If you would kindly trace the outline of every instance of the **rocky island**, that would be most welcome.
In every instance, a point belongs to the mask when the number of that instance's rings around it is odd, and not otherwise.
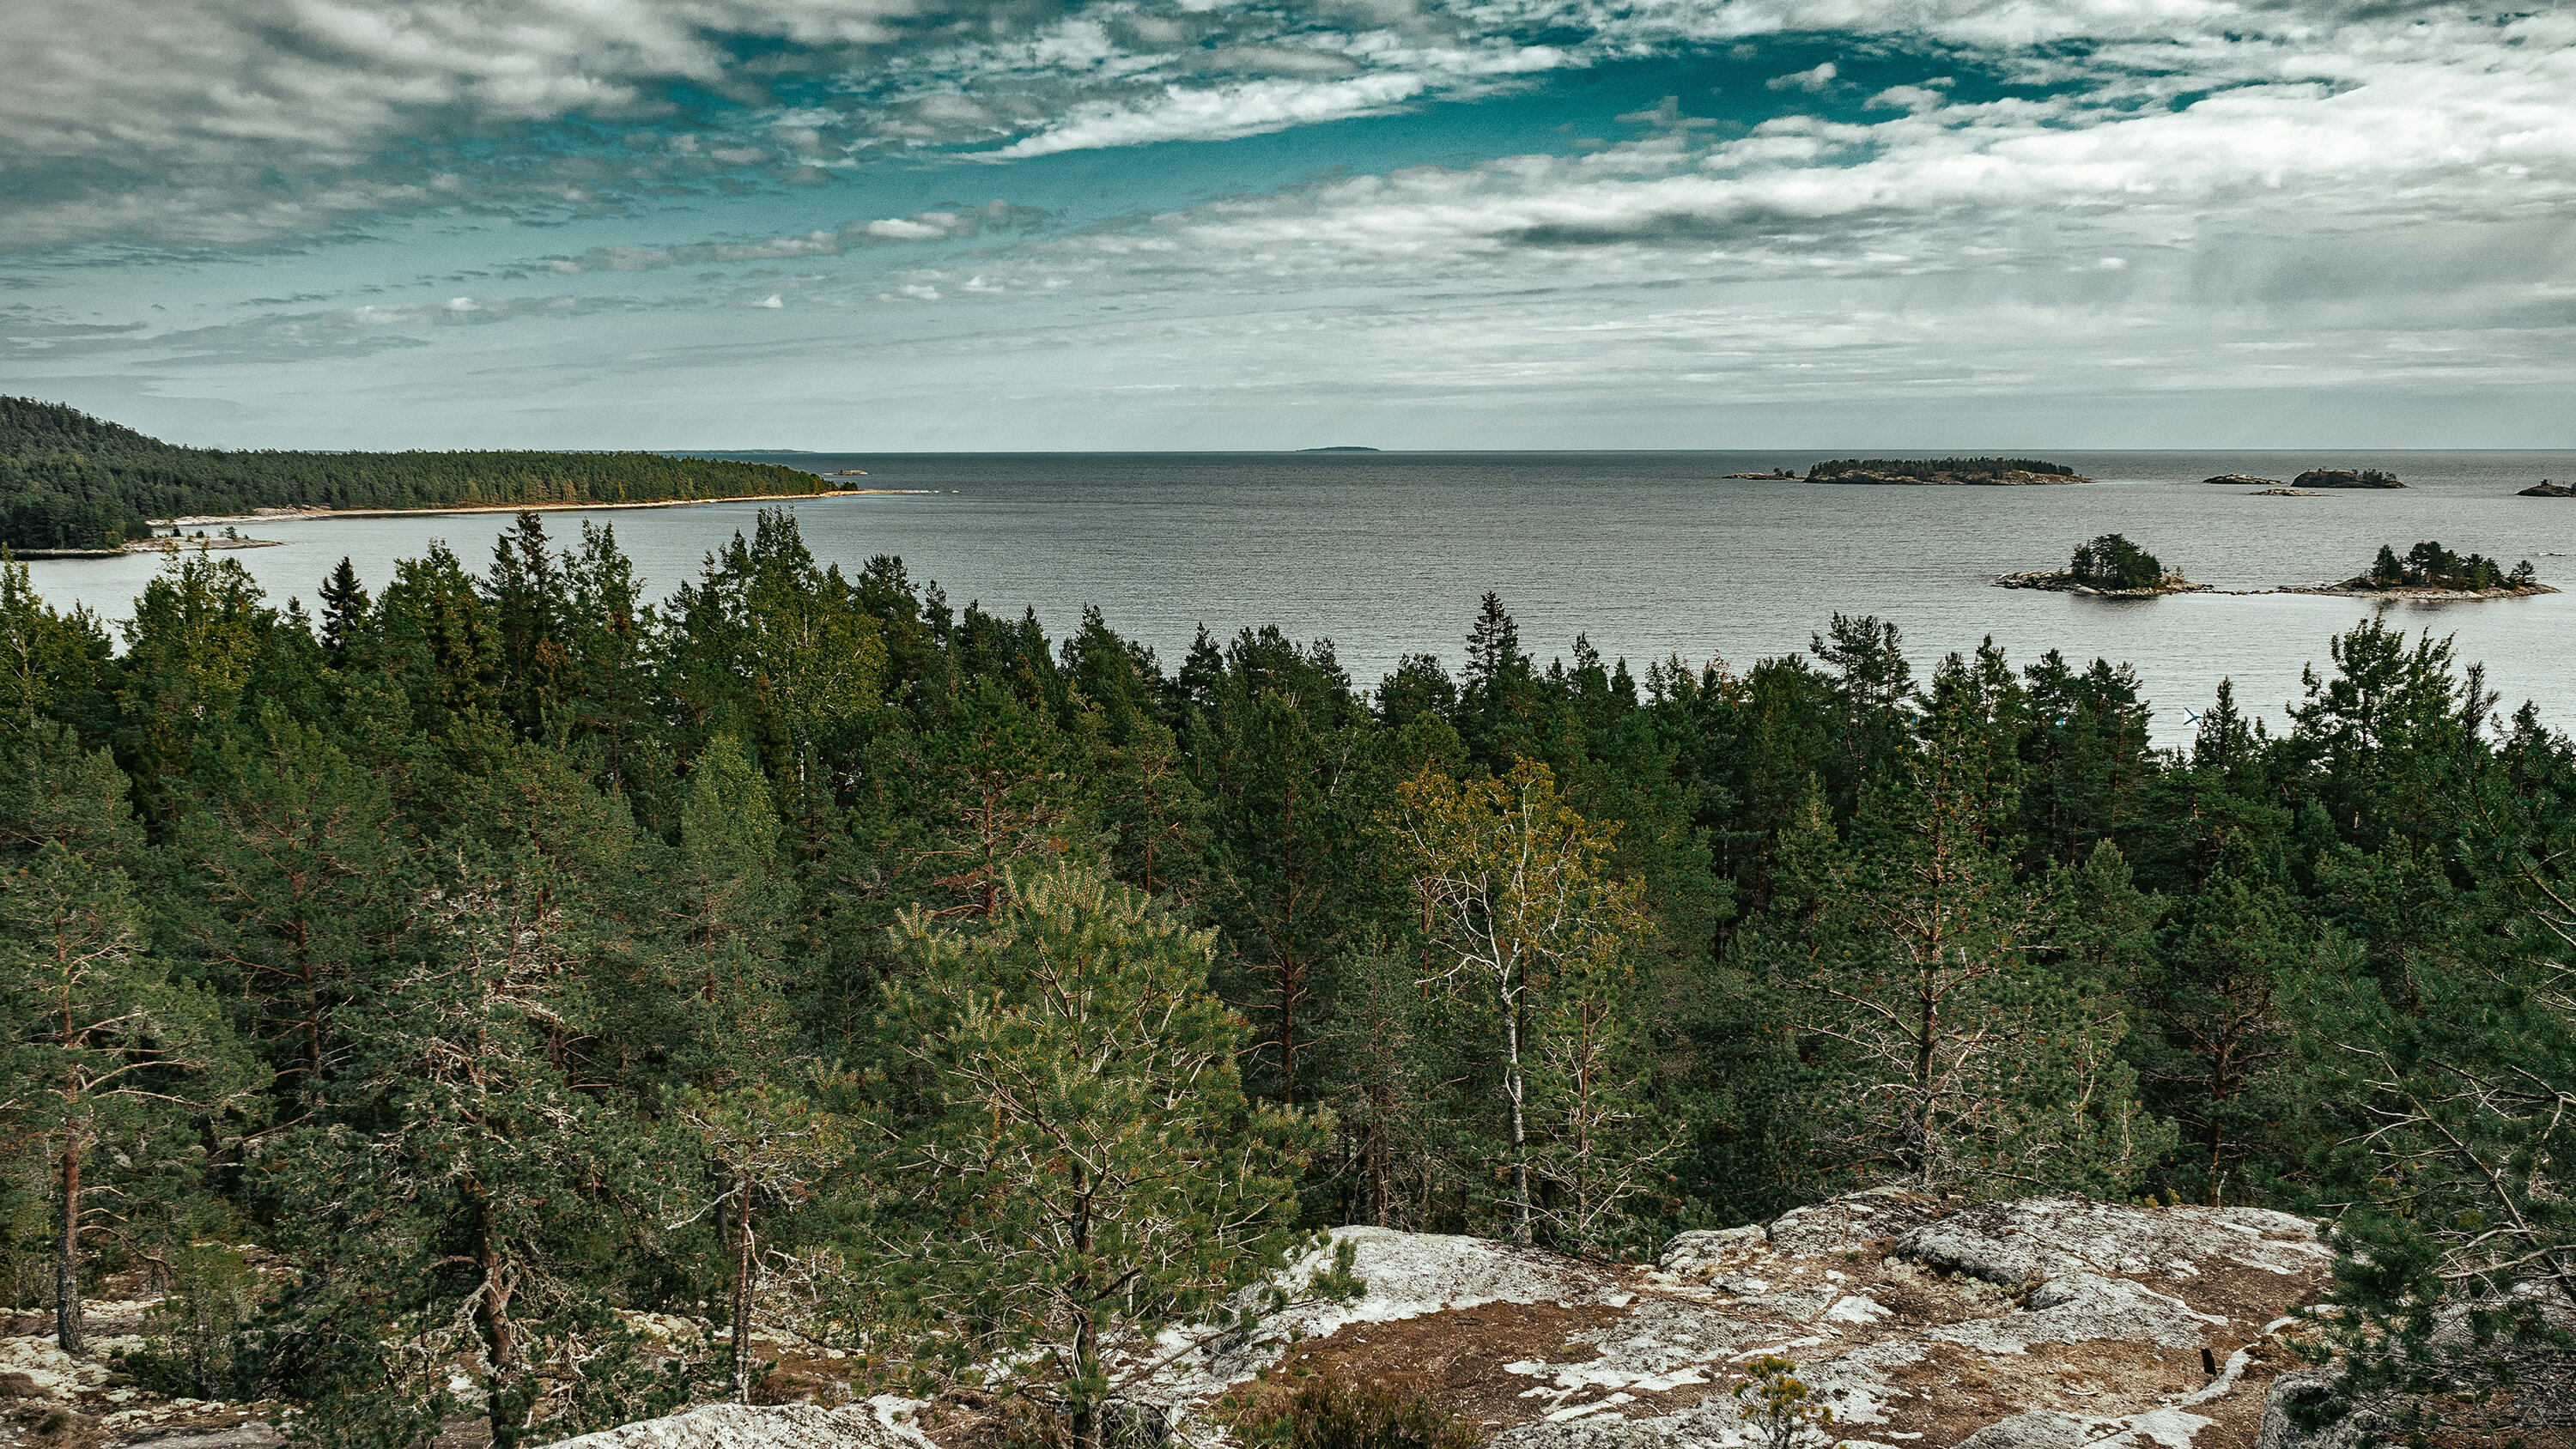
[[[2231,473],[2203,479],[2204,484],[2247,486],[2267,488],[2280,486],[2281,480],[2240,473]]]
[[[2065,466],[2039,460],[1994,458],[1948,458],[1915,460],[1849,459],[1820,462],[1809,469],[1808,482],[1841,484],[2019,486],[2072,483],[2093,481]]]
[[[2478,554],[2456,555],[2434,541],[2419,542],[2403,557],[2384,544],[2370,568],[2362,574],[2339,583],[2286,587],[2278,592],[2373,598],[2399,597],[2435,601],[2522,597],[2559,591],[2538,582],[2527,559],[2506,571],[2499,562]]]
[[[2208,591],[2210,586],[2191,582],[2180,575],[2166,572],[2159,560],[2119,534],[2105,534],[2077,547],[2067,569],[2060,571],[2036,571],[2001,575],[1993,581],[1997,587],[2044,590],[2114,597],[2152,597],[2166,594]]]
[[[2538,485],[2518,491],[2515,496],[2530,497],[2553,497],[2557,498],[2576,497],[2576,486],[2556,483],[2544,479]]]
[[[2404,488],[2405,484],[2394,476],[2378,470],[2310,469],[2299,474],[2292,482],[2292,486],[2303,489],[2389,489]]]

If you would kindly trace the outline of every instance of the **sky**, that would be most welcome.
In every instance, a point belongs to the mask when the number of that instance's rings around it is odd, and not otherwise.
[[[2560,447],[2576,436],[2576,9],[2271,0],[12,0],[0,9],[0,392],[64,401],[175,441],[214,446],[774,448],[851,451],[1181,448]]]

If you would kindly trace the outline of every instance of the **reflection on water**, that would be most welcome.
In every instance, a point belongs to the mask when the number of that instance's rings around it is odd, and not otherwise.
[[[1804,468],[1825,453],[1738,452],[1689,454],[1025,455],[804,455],[793,461],[819,472],[866,468],[869,485],[939,492],[806,501],[796,512],[816,557],[853,566],[878,553],[901,554],[914,574],[999,613],[1030,607],[1059,635],[1096,603],[1114,626],[1174,659],[1202,624],[1219,634],[1262,622],[1333,642],[1356,680],[1371,685],[1403,652],[1432,651],[1454,665],[1481,592],[1498,589],[1543,661],[1583,632],[1605,656],[1733,662],[1801,649],[1833,612],[1880,614],[1899,622],[1920,665],[1990,634],[2022,663],[2047,649],[2134,663],[2158,709],[2159,738],[2179,742],[2223,675],[2236,678],[2241,702],[2275,717],[2332,635],[2370,611],[2349,599],[2204,595],[2126,602],[1989,588],[1995,573],[2061,565],[2077,541],[2118,530],[2192,578],[2228,590],[2351,576],[2381,544],[2437,539],[2454,550],[2534,562],[2543,580],[2576,590],[2576,501],[2512,497],[2539,478],[2576,478],[2576,453],[2045,453],[2098,481],[2042,488],[1895,488],[1720,480],[1725,473]],[[2464,660],[2483,660],[2509,705],[2531,697],[2558,728],[2576,727],[2576,685],[2565,666],[2576,593],[2527,600],[2390,606],[2393,622],[2457,636]],[[234,554],[276,597],[311,596],[325,570],[347,553],[371,588],[439,538],[479,568],[505,518],[487,515],[260,524],[243,530],[286,545]],[[753,504],[548,516],[548,527],[569,538],[583,516],[608,523],[655,589],[668,589],[758,511]],[[46,596],[121,617],[158,562],[142,556],[29,565]],[[2282,480],[2309,466],[2381,467],[2410,488],[2281,499],[2197,480],[2238,471]]]

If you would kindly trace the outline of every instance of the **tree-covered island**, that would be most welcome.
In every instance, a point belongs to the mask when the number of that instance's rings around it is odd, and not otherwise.
[[[2371,566],[2362,574],[2339,583],[2282,590],[2297,593],[2454,599],[2515,597],[2558,592],[2538,582],[2528,559],[2506,570],[2499,561],[2475,553],[2456,555],[2433,540],[2416,544],[2402,557],[2389,545],[2382,545]]]
[[[2393,475],[2374,469],[2308,469],[2292,480],[2292,487],[2307,489],[2395,489],[2407,486]]]
[[[1844,459],[1813,464],[1807,476],[1810,482],[1846,484],[2016,486],[2075,483],[2093,481],[2064,465],[2033,459],[1979,457],[1951,459]]]
[[[112,552],[152,535],[152,520],[200,516],[245,516],[256,510],[420,510],[589,504],[640,504],[815,495],[836,490],[814,473],[777,464],[673,457],[660,454],[521,451],[354,453],[213,450],[172,445],[60,404],[0,396],[0,543],[20,551]]]
[[[2045,590],[2122,597],[2147,597],[2173,593],[2206,591],[2209,586],[2191,582],[2180,575],[2167,572],[2159,560],[2118,533],[2099,536],[2077,547],[2066,570],[2004,574],[1993,581],[1997,587]]]

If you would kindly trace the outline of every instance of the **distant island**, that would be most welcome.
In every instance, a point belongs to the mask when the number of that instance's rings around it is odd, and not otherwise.
[[[2506,571],[2499,562],[2475,553],[2457,556],[2435,541],[2419,542],[2402,557],[2385,544],[2368,570],[2352,579],[2332,584],[2285,588],[2279,592],[2364,597],[2403,597],[2432,600],[2457,600],[2514,597],[2559,592],[2536,581],[2532,565],[2526,560]]]
[[[2075,483],[2093,481],[2065,466],[2039,460],[1977,457],[1903,460],[1881,459],[1847,459],[1817,463],[1807,472],[1808,482],[1843,484],[2014,486]]]
[[[1374,447],[1355,445],[1338,445],[1300,449],[1299,453],[1376,453],[1382,451]]]
[[[2002,575],[1993,581],[1997,587],[2044,590],[2116,597],[2150,597],[2175,593],[2208,591],[2209,586],[2192,582],[2178,574],[2167,572],[2159,560],[2117,533],[2099,536],[2075,549],[2068,569],[2057,571],[2039,571]]]
[[[2212,476],[2202,481],[2206,484],[2220,485],[2249,486],[2268,489],[2281,486],[2281,480],[2239,473]]]
[[[2576,486],[2554,483],[2545,479],[2536,485],[2519,491],[2515,496],[2530,497],[2553,497],[2557,498],[2576,497]]]
[[[2299,473],[2290,486],[2303,489],[2387,489],[2404,488],[2405,484],[2394,476],[2378,470],[2312,469]]]
[[[1752,473],[1737,473],[1722,476],[1728,480],[1793,480],[1801,476],[1785,469],[1776,469],[1770,472]]]
[[[358,510],[391,511],[574,505],[654,504],[829,494],[839,490],[810,471],[759,462],[678,458],[652,453],[498,451],[386,453],[199,449],[169,444],[64,405],[23,398],[0,398],[0,543],[22,551],[111,554],[153,535],[153,521]]]

